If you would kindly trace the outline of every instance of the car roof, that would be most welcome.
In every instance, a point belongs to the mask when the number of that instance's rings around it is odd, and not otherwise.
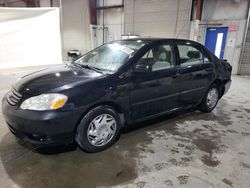
[[[133,38],[131,39],[125,39],[112,41],[109,43],[118,42],[135,42],[139,40],[144,43],[146,44],[150,44],[156,42],[181,42],[195,44],[200,46],[201,44],[201,43],[194,41],[186,39],[169,38]]]
[[[150,42],[163,41],[173,41],[180,42],[178,41],[183,42],[193,42],[197,43],[196,42],[191,40],[185,39],[169,38],[134,38],[130,39],[123,39],[118,41],[136,41],[141,40],[143,42],[152,43]]]

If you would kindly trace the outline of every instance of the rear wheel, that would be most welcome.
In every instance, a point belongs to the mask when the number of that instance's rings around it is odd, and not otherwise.
[[[107,106],[101,106],[95,108],[87,113],[83,118],[80,123],[80,124],[77,129],[76,136],[76,141],[80,147],[84,150],[88,152],[97,152],[105,149],[109,147],[113,144],[114,144],[117,139],[119,135],[121,125],[119,115],[111,107]]]
[[[219,93],[219,89],[217,85],[213,84],[214,85],[211,85],[205,95],[205,96],[202,101],[200,105],[200,108],[202,112],[211,112],[216,106],[218,102],[220,94]]]

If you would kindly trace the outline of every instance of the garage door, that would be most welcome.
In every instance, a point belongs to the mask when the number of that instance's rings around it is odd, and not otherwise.
[[[244,49],[242,56],[242,60],[240,70],[240,74],[250,75],[250,25],[248,25],[248,27],[246,39]]]
[[[124,29],[126,34],[128,33],[140,35],[142,37],[166,37],[189,38],[189,33],[190,20],[191,4],[192,6],[191,0],[177,0],[179,1],[173,0],[125,0],[125,10],[124,15],[125,27]]]

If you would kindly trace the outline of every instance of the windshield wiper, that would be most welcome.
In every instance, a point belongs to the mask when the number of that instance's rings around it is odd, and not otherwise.
[[[95,72],[102,73],[103,74],[102,70],[98,68],[92,66],[80,64],[80,63],[73,62],[71,63],[78,67],[87,69],[97,71]]]
[[[80,63],[74,62],[71,63],[76,66],[76,67],[90,69],[88,70],[93,70],[99,73],[105,74],[103,73],[105,72],[113,72],[113,71],[105,69],[103,69],[95,67],[89,65],[85,65]]]
[[[73,61],[73,62],[70,63],[77,67],[79,68],[83,68],[80,64]]]
[[[81,65],[82,67],[92,70],[97,71],[95,72],[102,73],[103,75],[103,70],[89,65]]]

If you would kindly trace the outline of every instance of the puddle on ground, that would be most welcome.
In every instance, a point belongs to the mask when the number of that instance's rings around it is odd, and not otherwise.
[[[217,148],[216,144],[210,140],[201,138],[200,139],[196,139],[192,141],[194,145],[195,144],[201,151],[205,151],[206,152],[210,155],[212,155],[214,149],[215,150]]]
[[[207,125],[203,121],[209,121],[213,120],[217,126],[232,124],[230,114],[226,114],[223,110],[217,109],[214,113],[206,114],[196,111],[172,117],[174,118],[165,117],[135,125],[132,129],[127,131],[116,144],[107,150],[94,154],[87,154],[78,149],[68,152],[49,155],[41,155],[40,153],[28,152],[22,157],[18,157],[20,153],[24,151],[23,147],[18,149],[16,141],[10,140],[11,136],[8,134],[3,138],[0,144],[0,156],[3,162],[4,167],[11,179],[21,187],[29,188],[34,187],[80,187],[113,186],[118,185],[132,181],[137,178],[139,172],[138,167],[145,173],[151,172],[153,170],[160,170],[170,166],[187,167],[194,156],[195,148],[207,153],[201,157],[202,163],[210,167],[217,167],[220,163],[212,153],[223,152],[226,147],[219,145],[223,130],[215,130],[211,124]],[[150,146],[154,139],[162,141],[166,141],[166,145],[173,156],[165,161],[154,164],[153,168],[149,168],[143,164],[138,164],[137,162],[148,155],[154,155],[155,151]],[[184,175],[178,177],[179,184],[188,184],[188,176]],[[168,145],[168,139],[175,140],[175,145]],[[195,124],[192,130],[193,122],[198,122],[200,121],[204,124]],[[138,186],[144,187],[144,182],[138,182]],[[17,160],[7,161],[10,156]],[[234,130],[230,129],[227,133],[234,133]],[[165,185],[173,183],[167,180]],[[241,133],[247,136],[249,133]],[[175,155],[181,155],[178,159]],[[185,126],[189,126],[187,130]],[[152,131],[152,134],[147,134]]]
[[[29,188],[38,187],[36,188],[51,187],[92,187],[105,186],[109,187],[133,181],[138,176],[137,161],[139,157],[140,149],[136,146],[139,144],[143,147],[150,143],[153,140],[144,132],[135,131],[127,134],[121,137],[118,143],[106,150],[98,153],[91,154],[83,152],[77,148],[67,151],[67,147],[62,146],[63,150],[56,147],[47,148],[42,151],[45,154],[38,153],[30,148],[24,147],[18,143],[11,133],[7,133],[2,139],[0,146],[0,155],[2,163],[8,175],[15,183],[21,187]]]
[[[213,157],[213,152],[216,151],[218,153],[222,152],[219,150],[221,150],[217,145],[216,143],[210,140],[201,138],[199,139],[197,139],[193,140],[193,144],[195,144],[200,150],[205,152],[209,154],[207,155],[203,155],[201,158],[202,163],[210,167],[214,167],[218,166],[220,162],[218,160],[214,155]]]

